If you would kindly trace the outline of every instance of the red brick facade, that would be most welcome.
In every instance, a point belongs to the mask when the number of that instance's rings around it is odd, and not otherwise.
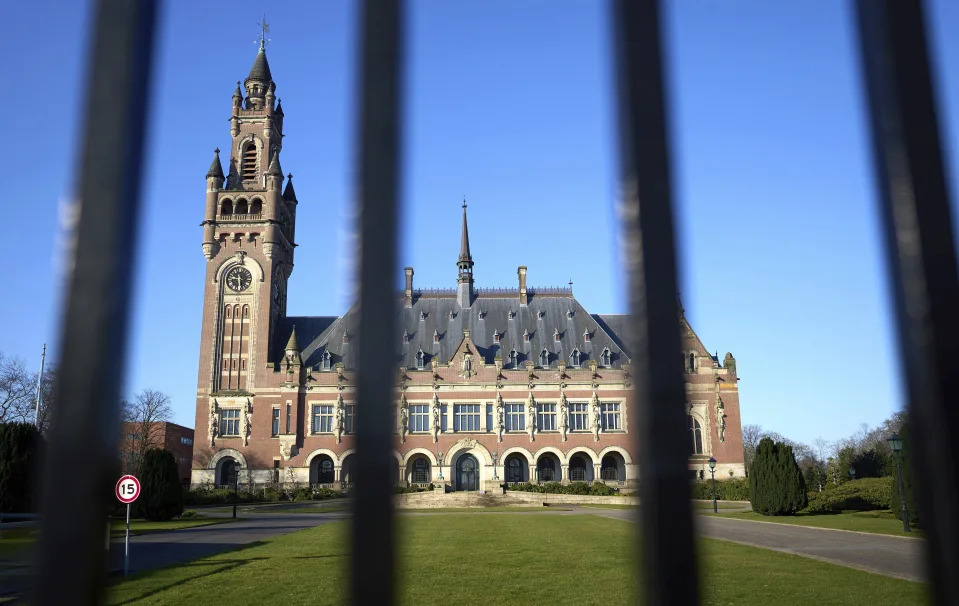
[[[623,316],[590,315],[568,290],[527,288],[525,267],[519,268],[517,289],[474,290],[464,202],[461,246],[456,290],[413,290],[413,269],[407,268],[399,334],[383,338],[402,341],[403,366],[398,369],[395,401],[397,481],[445,483],[456,489],[489,488],[505,480],[603,481],[633,487],[640,473],[629,431],[634,418],[628,354],[621,337]],[[355,354],[351,341],[359,318],[356,308],[337,318],[286,317],[286,285],[293,268],[296,196],[290,179],[281,195],[283,176],[279,168],[283,115],[273,96],[275,87],[262,48],[249,78],[234,95],[229,168],[225,176],[217,154],[208,174],[203,249],[207,264],[200,351],[192,483],[223,484],[234,462],[241,466],[240,482],[294,482],[340,486],[349,483]],[[719,475],[744,475],[735,359],[729,353],[721,362],[709,353],[682,317],[687,385],[692,474],[705,470],[708,456],[716,456]]]

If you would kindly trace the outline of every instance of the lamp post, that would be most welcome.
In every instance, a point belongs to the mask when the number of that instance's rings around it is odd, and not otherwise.
[[[234,491],[233,506],[232,517],[235,519],[237,516],[238,485],[240,469],[240,464],[236,461],[233,466],[234,480]]]
[[[908,520],[908,514],[902,475],[902,471],[901,462],[902,458],[901,454],[903,447],[903,441],[899,435],[894,433],[887,438],[888,445],[893,452],[896,459],[899,491],[901,504],[901,512],[904,532],[911,532]]]
[[[718,514],[717,497],[715,479],[715,470],[717,462],[714,457],[710,457],[708,461],[709,466],[711,475],[712,483],[713,501],[713,505],[714,513]]]
[[[498,480],[497,465],[497,463],[498,451],[493,451],[492,456],[494,468],[493,480]]]
[[[855,480],[856,471],[854,467],[850,465],[849,472],[850,480]]]
[[[442,481],[444,480],[443,473],[443,466],[444,462],[443,455],[444,455],[443,451],[438,451],[438,463],[439,471],[438,480]]]

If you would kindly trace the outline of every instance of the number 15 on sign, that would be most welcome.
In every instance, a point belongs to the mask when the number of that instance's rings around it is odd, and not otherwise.
[[[124,575],[128,575],[129,565],[129,546],[130,524],[130,504],[134,502],[140,494],[141,488],[139,480],[134,475],[124,475],[118,481],[115,489],[115,493],[119,501],[127,505],[126,518],[125,548],[124,553]]]

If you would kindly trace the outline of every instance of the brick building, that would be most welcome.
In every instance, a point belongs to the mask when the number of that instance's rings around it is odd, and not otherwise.
[[[125,472],[133,473],[131,466],[136,455],[140,450],[140,444],[142,440],[147,439],[150,447],[161,448],[171,451],[177,462],[178,474],[182,483],[186,485],[190,483],[194,442],[194,430],[171,422],[153,422],[149,431],[150,436],[143,436],[144,429],[142,424],[133,422],[123,422],[121,426],[121,442],[120,447],[122,459],[122,466]]]
[[[386,337],[401,351],[394,408],[397,483],[445,483],[455,490],[489,489],[503,481],[602,481],[633,487],[640,473],[629,430],[634,415],[627,349],[623,337],[627,316],[590,314],[574,297],[571,289],[546,289],[527,286],[527,267],[520,266],[512,288],[476,289],[464,201],[455,289],[415,289],[413,268],[406,268],[406,289],[397,295],[400,333]],[[218,149],[208,172],[202,248],[207,262],[200,355],[192,484],[231,484],[236,463],[243,482],[267,483],[274,479],[339,487],[350,484],[355,410],[354,397],[358,311],[355,306],[340,317],[289,317],[286,313],[287,284],[293,269],[297,200],[290,174],[285,183],[280,164],[284,115],[262,44],[248,78],[233,94],[228,171],[224,174]],[[718,460],[718,476],[744,475],[735,359],[728,352],[722,361],[710,354],[681,315],[689,426],[691,476],[702,473],[711,454]]]

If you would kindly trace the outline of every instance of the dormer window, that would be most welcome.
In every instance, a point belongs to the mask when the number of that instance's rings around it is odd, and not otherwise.
[[[423,369],[425,366],[425,357],[424,353],[421,348],[416,355],[416,363],[418,369]]]
[[[332,365],[331,364],[331,355],[329,351],[325,351],[322,357],[321,368],[324,370],[330,370]]]
[[[342,343],[344,344],[348,344],[350,339],[350,334],[345,332],[343,335],[342,339]]]
[[[518,368],[518,354],[516,350],[512,349],[509,354],[509,364],[511,368]]]
[[[479,313],[479,319],[484,319],[487,312],[485,310],[481,310]]]
[[[499,343],[501,335],[497,332],[499,331],[494,331],[493,336],[493,342],[495,343]]]
[[[549,356],[548,352],[545,348],[540,355],[540,366],[545,368],[549,366]]]
[[[523,334],[524,342],[529,343],[530,341],[530,335],[528,331],[529,330],[524,330],[524,336]]]
[[[420,319],[421,321],[425,321],[427,317],[427,313],[424,311],[423,310],[420,314]]]
[[[408,343],[410,339],[410,336],[408,332],[404,331],[403,336],[403,341],[404,343]]]
[[[545,311],[541,310],[537,313],[538,318],[542,319],[545,315]]]
[[[450,311],[449,314],[449,320],[451,320],[451,321],[455,318],[456,314],[452,311]]]
[[[241,176],[243,180],[251,180],[256,178],[257,149],[254,143],[252,141],[243,147],[241,158]]]
[[[515,316],[515,312],[513,310],[509,310],[508,313],[508,318],[509,320],[513,320]]]
[[[583,335],[584,339],[584,342],[590,342],[591,338],[591,334],[587,328]]]
[[[569,319],[573,318],[573,311],[572,309],[568,309],[567,314],[566,314]]]
[[[439,333],[438,332],[434,330],[433,341],[435,343],[439,343],[440,339]]]
[[[557,328],[554,331],[554,341],[556,342],[560,342],[560,334]]]
[[[604,349],[601,355],[602,365],[608,368],[611,364],[611,354],[609,348],[604,348]]]
[[[574,349],[570,355],[571,366],[575,367],[579,367],[581,363],[581,357],[580,353],[578,349]]]

